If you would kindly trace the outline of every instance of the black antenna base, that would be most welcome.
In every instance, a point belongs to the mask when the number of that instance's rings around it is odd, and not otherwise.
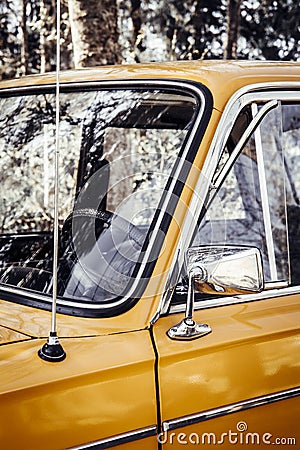
[[[64,350],[59,342],[56,332],[50,332],[47,343],[44,344],[42,348],[38,351],[38,354],[40,358],[46,361],[53,362],[58,362],[62,361],[66,358],[66,354]]]

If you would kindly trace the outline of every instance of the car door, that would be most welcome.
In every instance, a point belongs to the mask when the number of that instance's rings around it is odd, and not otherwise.
[[[63,338],[60,341],[68,357],[60,363],[49,362],[39,359],[38,352],[46,339],[28,338],[22,342],[0,345],[1,396],[0,411],[1,423],[0,428],[1,448],[15,450],[39,450],[105,448],[140,449],[154,449],[157,445],[154,364],[154,357],[151,340],[147,329],[103,336],[91,336]],[[5,311],[5,305],[1,305],[1,312]]]
[[[184,225],[182,242],[187,242],[187,246],[235,245],[256,247],[261,251],[265,287],[261,293],[229,296],[196,294],[194,319],[197,323],[210,325],[211,332],[197,339],[187,340],[170,339],[167,333],[183,319],[187,297],[185,267],[169,304],[165,302],[162,315],[153,327],[158,353],[158,373],[160,400],[161,428],[159,438],[163,449],[180,448],[184,445],[209,447],[215,445],[261,448],[265,445],[299,445],[300,439],[298,421],[300,406],[299,320],[300,316],[299,299],[299,210],[300,174],[298,161],[300,156],[299,135],[300,96],[298,92],[280,89],[267,92],[249,93],[239,99],[240,108],[234,103],[224,113],[222,129],[226,130],[234,114],[230,135],[221,137],[226,143],[218,160],[207,197],[206,211],[194,209],[198,222],[195,232],[189,223]]]

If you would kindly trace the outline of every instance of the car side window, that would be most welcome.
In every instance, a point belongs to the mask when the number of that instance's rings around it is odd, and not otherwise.
[[[290,280],[288,251],[287,220],[285,201],[285,171],[283,154],[282,109],[280,101],[277,106],[269,111],[247,141],[229,170],[217,193],[211,194],[212,200],[208,205],[206,212],[199,221],[197,229],[189,247],[201,245],[241,245],[257,247],[262,255],[265,282],[267,287],[287,286]],[[246,127],[247,123],[240,120],[240,115],[233,127],[214,176],[213,183],[217,181],[234,151],[235,146]],[[263,105],[254,103],[246,107],[247,113],[250,114],[249,121],[258,114]],[[176,291],[174,301],[178,302],[177,296],[184,292],[185,269],[183,269],[183,276]],[[295,202],[298,212],[299,203]],[[299,177],[299,195],[300,193],[300,175]],[[199,296],[206,298],[204,293]],[[215,189],[213,184],[211,192]]]
[[[282,157],[281,121],[280,106],[270,111],[245,145],[213,201],[204,218],[199,225],[198,231],[193,245],[226,244],[249,245],[259,248],[263,257],[265,282],[283,282],[288,280],[287,240],[286,225],[284,185]],[[258,112],[260,106],[253,104],[251,108],[253,116]],[[228,151],[230,155],[230,147],[227,143]]]
[[[290,103],[292,104],[283,104],[282,108],[283,130],[283,138],[284,160],[286,179],[286,188],[288,228],[291,278],[291,285],[300,285],[300,196],[300,104]]]

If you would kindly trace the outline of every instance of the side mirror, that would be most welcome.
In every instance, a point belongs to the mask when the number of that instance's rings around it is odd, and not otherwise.
[[[194,292],[200,292],[218,295],[228,295],[245,294],[261,292],[264,286],[264,282],[261,255],[259,249],[252,247],[230,246],[219,246],[206,246],[192,247],[187,250],[185,260],[187,269],[188,281],[188,292],[185,318],[178,324],[168,330],[167,334],[171,339],[182,340],[196,339],[211,332],[210,326],[206,324],[198,324],[193,320],[194,302]]]
[[[233,295],[260,292],[263,290],[264,284],[261,255],[259,249],[252,247],[228,246],[200,246],[189,248],[186,253],[186,261],[187,273],[193,272],[193,287],[196,292],[200,292],[218,295]]]

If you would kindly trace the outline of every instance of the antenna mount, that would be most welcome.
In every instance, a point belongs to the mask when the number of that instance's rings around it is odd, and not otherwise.
[[[47,341],[43,346],[38,352],[39,357],[45,361],[56,362],[62,361],[66,358],[66,354],[63,348],[59,342],[57,335],[57,333],[51,331]]]

